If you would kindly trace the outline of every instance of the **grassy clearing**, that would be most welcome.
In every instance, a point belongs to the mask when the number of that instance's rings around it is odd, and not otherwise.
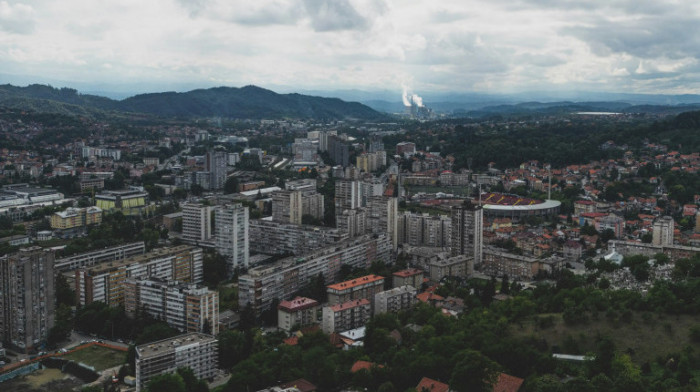
[[[513,331],[516,336],[531,337],[544,340],[552,347],[554,352],[573,354],[584,354],[595,350],[596,341],[598,336],[608,336],[612,338],[618,351],[629,354],[634,362],[641,364],[648,361],[652,362],[658,357],[665,357],[669,354],[681,352],[686,346],[692,346],[696,351],[700,348],[700,344],[690,340],[690,327],[700,324],[700,315],[687,315],[675,316],[638,312],[633,312],[631,319],[626,322],[618,319],[614,320],[607,320],[604,313],[599,315],[597,320],[592,317],[590,321],[584,324],[568,325],[563,321],[561,314],[538,315],[538,319],[551,316],[553,324],[547,327],[538,327],[536,320],[530,320],[523,322],[521,327],[513,326]]]
[[[121,365],[126,361],[126,352],[111,349],[95,345],[93,345],[64,356],[63,358],[83,363],[87,365],[92,366],[98,371]]]

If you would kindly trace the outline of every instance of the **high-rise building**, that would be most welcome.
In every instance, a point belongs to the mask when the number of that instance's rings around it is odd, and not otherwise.
[[[421,214],[417,213],[405,212],[398,217],[398,244],[408,244],[412,246],[447,247],[451,245],[451,221],[450,217],[441,215],[430,215],[426,213]]]
[[[362,199],[361,184],[359,181],[342,179],[343,180],[336,180],[335,187],[335,209],[336,215],[342,214],[344,210],[362,207]]]
[[[387,236],[381,235],[369,235],[336,243],[302,256],[292,256],[273,263],[252,268],[238,278],[239,290],[239,308],[245,308],[249,303],[257,315],[263,310],[269,309],[274,299],[284,300],[290,298],[307,284],[312,278],[322,274],[326,283],[331,283],[337,280],[342,265],[347,265],[354,268],[367,268],[372,260],[388,261],[391,253],[391,243]]]
[[[227,258],[228,270],[228,274],[232,275],[235,269],[239,267],[248,268],[249,264],[249,212],[248,208],[239,203],[218,206],[215,211],[216,226],[215,230],[216,242],[216,248],[219,253]]]
[[[327,146],[328,152],[332,160],[338,165],[344,166],[344,167],[349,165],[349,147],[347,142],[343,141],[339,136],[328,136]]]
[[[111,306],[120,306],[124,304],[124,295],[125,283],[128,278],[142,279],[149,278],[155,278],[192,283],[201,283],[203,279],[203,253],[201,248],[183,245],[169,248],[159,248],[145,254],[131,257],[123,260],[104,262],[91,267],[76,269],[76,276],[75,285],[77,301],[80,305],[86,305],[96,301],[102,302]]]
[[[54,280],[54,253],[36,246],[22,249],[18,252],[0,257],[0,339],[21,351],[28,351],[37,347],[47,338],[49,330],[54,326],[55,295]]]
[[[163,320],[170,326],[182,332],[198,332],[214,334],[218,334],[219,318],[219,301],[218,292],[209,290],[205,287],[173,281],[167,281],[154,278],[150,279],[128,279],[125,283],[125,301],[124,305],[126,314],[130,317],[134,317],[140,310],[157,319]]]
[[[461,205],[452,207],[451,216],[452,229],[451,230],[451,256],[464,255],[473,257],[473,265],[480,265],[482,260],[483,246],[483,210],[481,206],[476,206],[467,200]]]
[[[368,198],[367,203],[368,216],[367,217],[367,228],[374,233],[387,233],[392,241],[393,249],[396,249],[398,244],[398,198],[382,196],[373,196]]]
[[[226,180],[226,174],[228,155],[226,151],[222,150],[214,150],[208,152],[206,156],[206,169],[210,174],[209,189],[222,189]]]
[[[657,245],[673,245],[674,241],[674,221],[672,217],[668,216],[663,217],[659,218],[653,223],[652,244]]]
[[[211,218],[214,207],[195,202],[188,202],[183,204],[182,231],[182,237],[184,242],[189,244],[196,245],[200,242],[205,241],[210,241],[212,236],[212,223]]]
[[[136,347],[135,369],[136,379],[136,391],[138,392],[144,389],[150,379],[162,374],[174,374],[178,368],[190,368],[198,379],[208,379],[214,377],[217,370],[218,356],[218,341],[214,336],[198,333],[189,333],[171,338],[154,342],[150,342]]]
[[[281,190],[273,193],[272,196],[272,217],[273,221],[283,223],[302,224],[302,219],[303,208],[302,203],[302,191]]]
[[[302,215],[309,215],[317,219],[323,219],[325,211],[324,196],[317,192],[316,179],[302,179],[298,180],[287,181],[285,184],[285,189],[291,191],[300,191],[301,195]]]

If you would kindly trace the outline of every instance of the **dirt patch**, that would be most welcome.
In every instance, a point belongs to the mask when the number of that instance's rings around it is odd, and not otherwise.
[[[81,380],[66,373],[62,373],[59,369],[42,369],[27,375],[2,383],[2,392],[67,392],[72,391],[83,384]]]

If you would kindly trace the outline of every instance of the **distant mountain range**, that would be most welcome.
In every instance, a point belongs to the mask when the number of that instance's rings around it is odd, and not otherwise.
[[[59,89],[44,85],[33,84],[26,87],[18,87],[10,85],[0,85],[0,106],[45,112],[79,115],[103,115],[109,112],[143,113],[161,116],[186,118],[195,117],[217,117],[247,119],[283,119],[344,120],[348,119],[369,120],[385,119],[385,115],[357,102],[346,102],[337,98],[329,98],[295,94],[280,94],[255,86],[246,86],[241,88],[221,87],[194,90],[182,93],[172,92],[141,94],[121,100],[115,100],[95,95],[81,94],[76,89],[66,88]]]

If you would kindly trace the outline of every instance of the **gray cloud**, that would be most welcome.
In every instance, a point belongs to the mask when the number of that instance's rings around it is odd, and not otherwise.
[[[22,34],[29,34],[33,32],[35,28],[35,23],[33,17],[34,12],[32,7],[26,4],[20,3],[10,3],[6,1],[0,1],[0,30],[11,33]]]
[[[304,6],[307,13],[311,20],[311,25],[316,32],[324,32],[346,30],[362,30],[367,28],[370,24],[368,20],[357,12],[357,11],[348,0],[304,0]]]

